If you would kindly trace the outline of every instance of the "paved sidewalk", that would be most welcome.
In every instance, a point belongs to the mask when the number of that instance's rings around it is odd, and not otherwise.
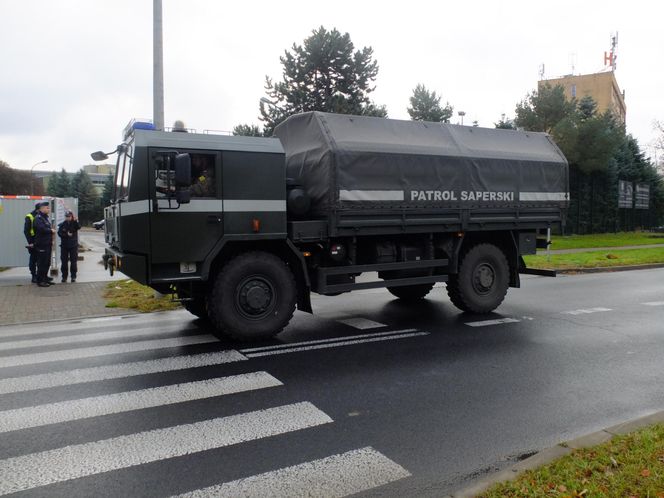
[[[15,324],[38,321],[55,320],[66,318],[116,315],[134,313],[130,310],[122,309],[106,308],[102,295],[107,282],[128,278],[118,272],[112,278],[99,262],[104,250],[103,232],[87,232],[80,233],[82,243],[89,249],[80,253],[85,259],[78,262],[79,271],[76,283],[60,283],[60,275],[53,275],[55,285],[48,288],[40,288],[32,284],[30,275],[27,268],[12,268],[0,273],[0,325]]]
[[[594,252],[618,250],[640,249],[661,248],[664,250],[664,244],[648,244],[646,245],[630,245],[626,246],[604,247],[574,248],[576,249],[559,249],[557,250],[553,249],[549,252],[552,254],[566,254],[590,252]],[[546,249],[537,250],[537,255],[546,255]]]
[[[106,286],[106,282],[88,282],[90,283],[59,284],[46,288],[40,288],[35,285],[5,286],[0,286],[0,325],[17,324],[38,321],[45,321],[83,317],[130,314],[134,311],[118,308],[106,308],[102,294]]]

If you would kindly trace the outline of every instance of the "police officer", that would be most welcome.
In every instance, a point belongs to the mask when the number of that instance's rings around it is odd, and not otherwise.
[[[77,270],[78,246],[78,232],[81,228],[79,223],[72,211],[65,212],[65,221],[59,224],[57,232],[61,240],[61,261],[62,283],[66,282],[68,274],[68,262],[69,262],[71,273],[71,281],[73,284],[76,280]]]
[[[33,249],[36,253],[37,273],[37,285],[40,287],[47,287],[54,284],[48,276],[50,264],[53,234],[56,232],[52,227],[49,217],[50,209],[50,202],[44,202],[38,203],[39,211],[35,218],[34,227],[35,231],[34,244]]]
[[[39,211],[39,203],[37,203],[34,210],[29,213],[25,216],[24,229],[24,233],[27,243],[27,247],[29,254],[29,269],[32,276],[32,283],[37,283],[36,254],[34,247],[35,230],[34,225],[35,218]]]

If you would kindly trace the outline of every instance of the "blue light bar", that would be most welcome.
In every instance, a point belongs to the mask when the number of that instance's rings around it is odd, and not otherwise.
[[[155,127],[151,120],[147,119],[135,119],[130,120],[130,121],[125,128],[123,132],[123,140],[127,138],[134,130],[155,130]]]

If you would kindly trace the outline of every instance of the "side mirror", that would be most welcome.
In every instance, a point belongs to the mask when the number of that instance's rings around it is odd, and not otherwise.
[[[182,154],[177,154],[175,158],[175,181],[176,187],[189,187],[191,184],[191,159],[189,154],[184,153]]]
[[[91,152],[91,156],[94,161],[98,161],[107,160],[109,156],[105,153],[101,151],[97,151],[92,153]]]
[[[180,204],[186,204],[190,203],[191,197],[190,191],[191,190],[187,189],[176,190],[176,195],[175,195],[177,203]]]

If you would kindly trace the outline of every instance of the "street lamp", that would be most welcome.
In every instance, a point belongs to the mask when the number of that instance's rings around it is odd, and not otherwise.
[[[34,195],[34,184],[33,171],[36,166],[40,164],[43,164],[48,163],[48,160],[45,160],[38,162],[33,165],[30,170],[31,178],[31,195]]]
[[[260,102],[267,105],[284,114],[287,113],[281,107],[276,104],[265,97],[260,97]]]
[[[461,120],[461,125],[463,125],[463,119],[466,114],[466,112],[464,111],[458,111],[458,115],[460,116]]]

